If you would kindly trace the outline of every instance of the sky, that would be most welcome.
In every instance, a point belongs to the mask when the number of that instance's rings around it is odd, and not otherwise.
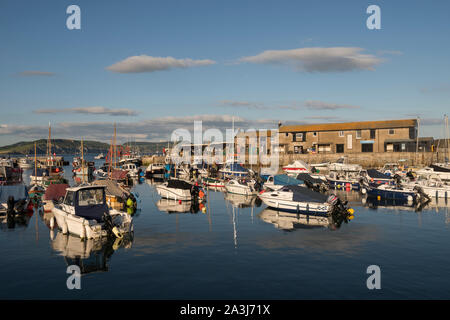
[[[233,119],[237,128],[276,128],[277,124],[314,123],[420,118],[420,136],[443,136],[444,115],[450,111],[450,41],[450,2],[446,1],[246,1],[104,1],[60,0],[24,1],[2,0],[0,4],[0,110],[0,145],[47,137],[49,122],[52,127],[52,137],[111,141],[115,122],[119,141],[166,141],[176,128],[186,128],[193,131],[193,120],[203,121],[203,128],[230,129]],[[381,12],[381,29],[368,30],[366,22],[370,15],[366,11],[370,5],[378,5]],[[71,4],[80,7],[81,29],[67,29],[66,21],[72,14],[65,11]]]

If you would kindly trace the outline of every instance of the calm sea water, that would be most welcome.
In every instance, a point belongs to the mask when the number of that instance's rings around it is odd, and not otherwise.
[[[78,238],[54,232],[51,240],[47,215],[34,214],[25,225],[9,229],[3,224],[0,231],[0,299],[394,299],[450,299],[450,204],[443,201],[431,204],[418,213],[413,208],[380,206],[375,209],[368,207],[356,192],[339,192],[340,196],[349,200],[356,213],[353,220],[336,228],[321,226],[314,227],[292,222],[294,217],[268,210],[257,201],[236,197],[230,197],[221,192],[210,191],[206,212],[170,213],[165,210],[190,210],[176,203],[161,202],[155,191],[155,181],[145,180],[133,188],[140,195],[140,209],[134,217],[134,237],[124,243],[82,241]],[[84,273],[81,280],[81,290],[68,290],[66,284],[68,276],[67,265],[78,264]],[[381,270],[381,290],[367,290],[367,267],[371,265],[378,265]],[[66,167],[66,175],[70,177],[70,167]]]

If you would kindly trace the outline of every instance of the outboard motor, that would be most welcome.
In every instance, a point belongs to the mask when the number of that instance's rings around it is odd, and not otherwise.
[[[413,190],[417,193],[419,202],[422,203],[427,203],[432,200],[431,199],[424,191],[422,187],[415,185],[417,186],[414,186]]]

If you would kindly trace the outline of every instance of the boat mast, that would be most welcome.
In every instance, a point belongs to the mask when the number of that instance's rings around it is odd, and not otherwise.
[[[82,181],[83,185],[85,181],[84,170],[84,151],[83,144],[83,140],[81,137],[81,167]]]
[[[47,166],[48,164],[51,168],[51,126],[49,121],[49,131],[47,145]]]
[[[36,147],[36,141],[34,144],[34,149],[35,157],[34,155],[35,171],[35,183],[37,186],[37,162]]]
[[[446,115],[444,115],[445,127],[445,137],[444,137],[446,142],[446,146],[448,155],[446,163],[447,161],[447,164],[450,160],[450,150],[449,145],[450,141],[450,134],[449,129],[448,116]]]
[[[114,161],[114,170],[116,167],[117,156],[116,152],[117,154],[116,138],[116,123],[114,123],[114,130],[113,145]]]
[[[415,161],[415,165],[417,165],[417,157],[419,145],[419,138],[420,122],[420,117],[417,117],[417,129],[416,146]]]

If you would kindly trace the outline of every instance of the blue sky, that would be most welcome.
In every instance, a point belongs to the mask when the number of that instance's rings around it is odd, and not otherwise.
[[[172,130],[179,127],[191,127],[194,119],[203,120],[205,127],[229,127],[233,115],[238,127],[272,127],[279,121],[286,123],[311,123],[412,118],[418,115],[422,120],[422,136],[441,136],[444,114],[450,110],[449,55],[450,5],[448,1],[419,2],[415,1],[119,1],[17,1],[3,0],[0,5],[1,66],[0,79],[0,145],[46,137],[46,126],[51,122],[55,138],[88,138],[110,141],[113,123],[117,121],[120,140],[166,140]],[[366,7],[376,3],[381,9],[381,30],[368,30],[366,26]],[[81,30],[67,30],[66,25],[66,8],[73,3],[81,8]],[[340,65],[340,55],[352,55],[351,65]],[[130,71],[128,58],[137,56],[134,72]]]

